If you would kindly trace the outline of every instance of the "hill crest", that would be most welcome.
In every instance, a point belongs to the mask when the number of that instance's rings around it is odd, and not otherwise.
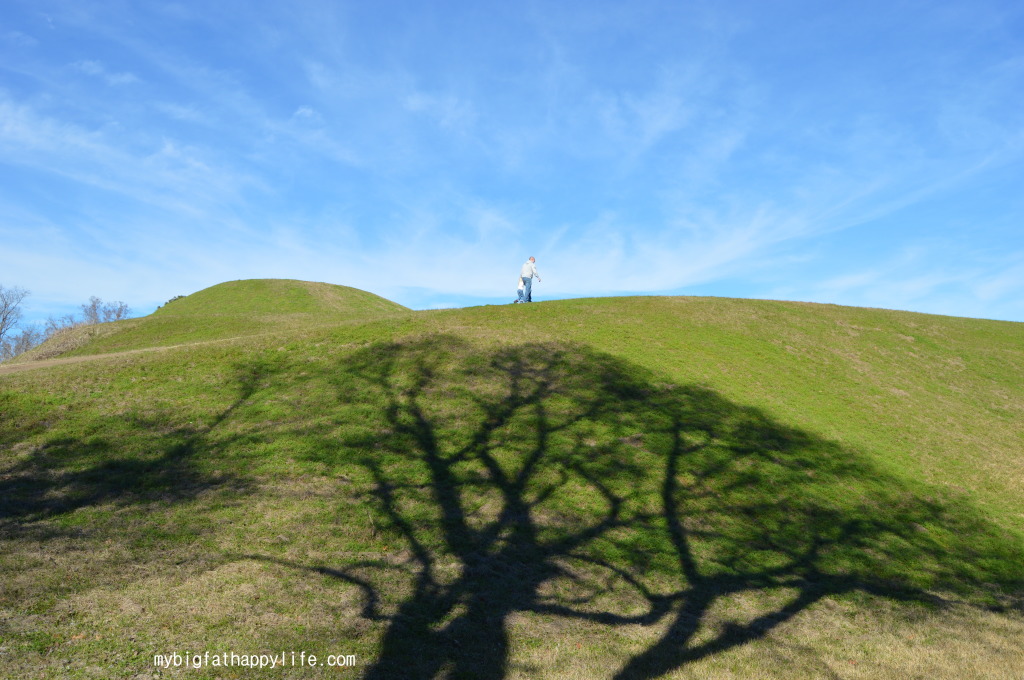
[[[372,315],[367,313],[388,313],[409,311],[406,307],[369,292],[342,285],[286,279],[250,279],[224,282],[171,301],[154,312],[152,317],[173,316],[313,314],[357,314],[361,316]]]

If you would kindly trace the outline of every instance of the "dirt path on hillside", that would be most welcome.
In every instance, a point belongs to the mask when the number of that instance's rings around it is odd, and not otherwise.
[[[111,358],[116,358],[145,353],[170,350],[179,348],[206,345],[258,337],[272,333],[252,336],[243,336],[165,346],[143,348],[110,353],[78,356],[73,357],[44,359],[15,364],[0,363],[0,377],[6,375],[35,369],[74,364]]]
[[[66,358],[57,358],[41,360],[9,365],[0,363],[0,376],[41,368],[81,363],[99,359],[116,357],[156,350],[170,349],[170,347],[131,350],[107,354],[78,356]]]

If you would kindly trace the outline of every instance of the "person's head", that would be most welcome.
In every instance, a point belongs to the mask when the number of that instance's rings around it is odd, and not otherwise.
[[[530,262],[535,262],[535,258],[532,256],[530,256],[529,259]]]

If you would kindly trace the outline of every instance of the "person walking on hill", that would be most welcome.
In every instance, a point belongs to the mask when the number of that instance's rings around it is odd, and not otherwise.
[[[532,255],[524,264],[521,269],[520,276],[524,290],[523,292],[524,302],[532,302],[532,281],[535,275],[539,283],[541,278],[535,264],[535,259]]]

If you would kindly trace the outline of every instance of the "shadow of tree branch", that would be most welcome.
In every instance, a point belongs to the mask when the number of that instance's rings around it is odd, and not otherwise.
[[[178,502],[188,500],[213,487],[229,487],[242,492],[247,486],[243,479],[221,472],[215,475],[205,474],[194,464],[195,459],[210,449],[209,438],[212,432],[235,414],[276,370],[273,364],[266,362],[248,362],[237,367],[236,380],[238,391],[237,398],[205,425],[182,424],[171,414],[142,415],[131,412],[117,415],[97,414],[88,420],[89,430],[72,437],[52,437],[0,472],[0,536],[56,534],[52,526],[41,527],[32,524],[86,507],[107,503],[127,505],[140,504],[156,500]],[[33,421],[11,408],[5,408],[0,415],[0,431],[15,431],[19,420]],[[32,429],[38,432],[46,430],[33,422]]]
[[[619,668],[616,678],[656,678],[698,660],[756,640],[826,597],[861,592],[895,600],[934,601],[934,592],[954,592],[982,606],[1019,602],[1024,585],[1019,549],[970,509],[952,507],[929,490],[886,475],[858,453],[776,421],[756,409],[737,405],[706,388],[658,383],[648,372],[619,359],[571,344],[534,344],[496,349],[479,348],[455,337],[433,336],[414,341],[372,345],[340,360],[329,372],[302,378],[333,386],[335,422],[354,426],[301,434],[318,438],[319,462],[340,466],[359,464],[373,481],[367,498],[411,554],[408,592],[388,611],[388,565],[293,566],[356,585],[365,595],[364,617],[387,621],[378,656],[367,670],[366,678],[506,677],[510,658],[509,618],[516,613],[587,621],[609,627],[663,624],[663,633]],[[713,632],[707,625],[712,607],[730,597],[781,590],[793,591],[787,600],[748,620],[733,620]]]

